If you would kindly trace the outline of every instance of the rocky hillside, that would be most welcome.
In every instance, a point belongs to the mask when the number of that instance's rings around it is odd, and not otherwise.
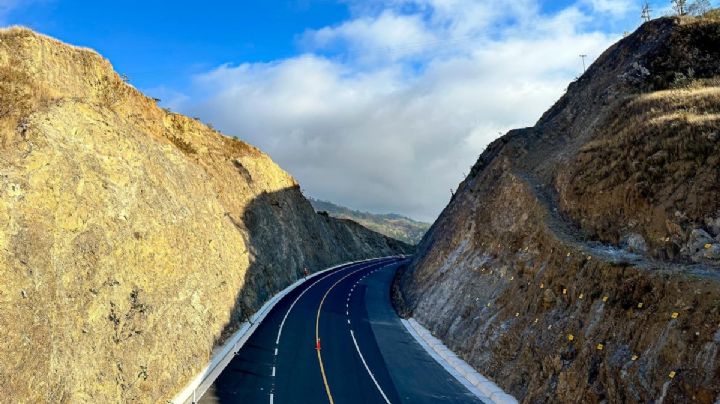
[[[523,402],[714,402],[720,399],[720,119],[720,21],[710,18],[664,18],[651,21],[607,50],[547,113],[531,128],[512,131],[489,146],[420,245],[418,255],[399,278],[398,303],[473,366]]]
[[[354,210],[328,202],[310,198],[308,198],[314,209],[320,213],[324,212],[333,217],[355,221],[365,227],[379,233],[412,245],[418,244],[431,225],[428,223],[421,222],[396,214],[376,214]]]
[[[0,390],[6,400],[26,402],[161,402],[173,396],[207,361],[212,349],[273,294],[294,281],[306,265],[311,271],[348,260],[403,253],[410,247],[356,225],[318,215],[300,192],[297,182],[256,148],[221,134],[192,119],[162,110],[155,102],[121,80],[107,61],[91,50],[72,47],[24,29],[14,28],[0,31],[0,275],[0,330]]]

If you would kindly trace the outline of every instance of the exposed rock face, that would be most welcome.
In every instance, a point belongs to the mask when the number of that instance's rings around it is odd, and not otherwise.
[[[720,170],[720,23],[709,19],[664,18],[650,22],[606,51],[533,128],[512,131],[488,146],[456,194],[420,244],[418,255],[398,280],[403,307],[473,366],[524,402],[712,402],[720,398],[720,269],[717,264]]]
[[[32,402],[156,402],[171,398],[206,362],[213,347],[233,331],[239,322],[299,276],[306,265],[311,271],[348,260],[409,252],[408,246],[350,223],[317,215],[300,192],[296,181],[256,148],[216,132],[192,119],[165,111],[120,79],[108,62],[92,51],[72,47],[21,28],[0,31],[0,314],[0,388],[4,398]]]

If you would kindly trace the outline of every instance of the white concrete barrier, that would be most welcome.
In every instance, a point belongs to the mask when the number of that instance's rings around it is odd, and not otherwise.
[[[415,320],[411,318],[407,320],[400,320],[409,332],[432,357],[472,393],[476,395],[479,399],[485,402],[497,404],[518,404],[517,399],[506,393],[494,383],[479,373],[445,346],[440,340],[436,338],[426,329]]]
[[[215,348],[209,362],[170,402],[174,404],[196,403],[228,365],[234,356],[242,347],[269,312],[283,297],[300,285],[307,281],[327,272],[341,267],[380,259],[397,257],[404,258],[408,256],[388,256],[344,263],[316,272],[298,280],[275,295],[264,304],[256,313],[252,315],[249,322],[242,323],[237,331],[221,346]]]

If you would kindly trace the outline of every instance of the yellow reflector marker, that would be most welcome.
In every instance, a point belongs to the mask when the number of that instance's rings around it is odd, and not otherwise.
[[[564,296],[566,293],[567,295],[567,290],[565,287],[562,292]]]
[[[521,313],[517,312],[516,311],[515,317],[519,317],[519,314]]]
[[[674,319],[678,318],[679,313],[678,312],[674,312],[671,314],[671,318]]]
[[[540,283],[540,288],[543,289],[544,288],[544,284],[542,283]]]
[[[676,373],[675,371],[671,371],[669,374],[669,378],[671,378],[671,379],[675,377]]]
[[[603,302],[607,302],[607,301],[609,298],[609,296],[605,296],[602,298]]]
[[[643,303],[641,302],[639,303],[638,303],[637,307],[640,308],[644,307],[643,306]]]
[[[604,346],[602,343],[598,343],[596,348],[598,349],[596,350],[603,350]]]
[[[574,340],[574,336],[571,334],[570,333],[567,337],[569,341],[573,341]]]
[[[584,295],[582,292],[579,296],[579,299],[583,299]]]
[[[712,246],[712,244],[708,243],[707,242],[704,246],[705,249],[710,249]]]
[[[636,355],[632,355],[631,359],[632,361],[636,361],[638,358],[638,356]]]

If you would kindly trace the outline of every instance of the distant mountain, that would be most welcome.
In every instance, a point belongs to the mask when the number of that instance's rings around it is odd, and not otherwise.
[[[370,229],[387,236],[413,245],[417,245],[430,226],[430,223],[420,222],[394,213],[386,214],[376,214],[354,210],[325,201],[318,200],[308,197],[314,209],[319,212],[326,212],[333,217],[352,220]]]

